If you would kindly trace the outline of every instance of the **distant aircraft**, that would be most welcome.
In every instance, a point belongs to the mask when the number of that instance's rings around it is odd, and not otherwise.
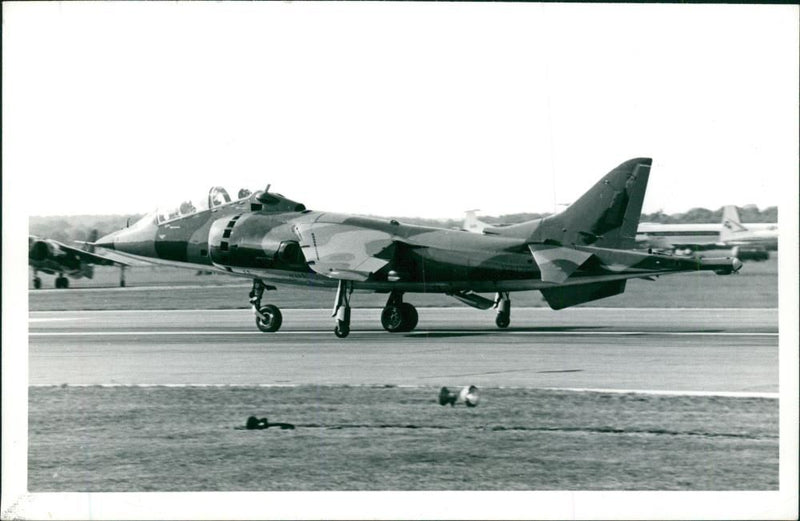
[[[636,241],[638,248],[671,251],[688,254],[709,249],[732,248],[731,255],[740,259],[763,260],[768,258],[767,250],[777,250],[777,223],[753,223],[745,225],[740,223],[738,211],[735,206],[724,206],[722,223],[686,223],[674,224],[652,223],[640,223],[637,228]],[[499,229],[507,225],[490,225],[476,218],[476,210],[470,210],[465,213],[463,229],[470,232],[497,235]]]
[[[510,226],[507,224],[490,225],[478,219],[476,214],[479,210],[469,210],[465,212],[465,218],[461,229],[473,233],[497,234],[498,232],[494,229]]]
[[[632,251],[652,160],[644,157],[620,164],[564,212],[540,219],[494,229],[494,235],[403,224],[393,219],[379,219],[309,210],[303,205],[266,189],[233,201],[221,187],[215,187],[200,199],[148,215],[134,225],[97,240],[97,246],[160,263],[198,269],[210,266],[225,272],[254,279],[250,296],[258,328],[266,332],[279,330],[283,317],[278,307],[260,302],[264,291],[282,283],[315,287],[338,287],[333,308],[336,337],[346,337],[350,331],[350,298],[354,289],[388,293],[380,324],[390,333],[414,330],[419,320],[415,307],[402,299],[405,293],[433,292],[446,294],[479,309],[497,308],[496,325],[502,328],[509,326],[511,308],[510,291],[540,290],[551,308],[560,309],[622,293],[629,278],[649,279],[664,274],[709,270],[722,275],[739,271],[742,262],[732,258],[691,258]],[[479,292],[495,293],[495,299],[480,296]]]
[[[69,280],[65,275],[74,278],[92,278],[94,273],[94,265],[115,265],[120,267],[120,286],[125,287],[124,271],[128,264],[96,254],[91,244],[87,244],[86,249],[75,248],[51,239],[43,239],[30,234],[29,239],[29,264],[33,269],[34,274],[33,285],[35,289],[41,289],[42,281],[38,274],[40,272],[56,275],[55,288],[68,288]],[[93,230],[89,243],[97,239],[97,231]]]
[[[698,224],[678,224],[640,223],[637,232],[637,243],[642,247],[690,252],[719,248],[732,248],[731,255],[741,259],[764,260],[768,258],[767,250],[777,250],[778,231],[776,223],[752,223],[745,225],[741,224],[736,206],[728,205],[723,208],[723,215],[721,223]]]
[[[473,233],[483,233],[484,230],[488,225],[477,218],[476,213],[480,210],[474,209],[476,210],[469,210],[465,212],[465,216],[463,224],[463,230]]]
[[[733,246],[733,255],[738,257],[759,255],[760,252],[767,257],[766,250],[778,250],[778,228],[776,223],[760,223],[744,225],[740,222],[739,214],[736,206],[725,206],[723,210],[723,219],[719,237],[721,242],[728,246]]]

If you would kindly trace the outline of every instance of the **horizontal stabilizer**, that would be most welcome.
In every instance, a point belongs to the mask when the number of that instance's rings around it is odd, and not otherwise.
[[[540,244],[530,244],[529,248],[540,271],[542,281],[560,284],[567,280],[582,264],[592,256],[592,253],[564,247]]]
[[[571,286],[567,286],[543,289],[541,291],[546,301],[552,309],[557,310],[623,293],[626,285],[626,280],[614,280],[616,281],[600,282]]]

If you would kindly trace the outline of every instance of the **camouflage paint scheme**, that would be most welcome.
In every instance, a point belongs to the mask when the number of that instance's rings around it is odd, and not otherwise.
[[[314,286],[335,286],[341,281],[352,282],[351,288],[384,292],[500,292],[540,290],[552,308],[557,309],[621,293],[627,279],[701,270],[725,274],[737,271],[742,264],[732,258],[708,259],[669,256],[632,250],[652,160],[641,158],[627,161],[602,178],[593,188],[561,214],[512,226],[485,229],[483,234],[404,224],[396,221],[308,210],[301,204],[274,193],[256,192],[247,198],[159,224],[154,214],[131,226],[100,239],[96,245],[157,262],[194,268],[211,268],[273,284],[296,284]]]

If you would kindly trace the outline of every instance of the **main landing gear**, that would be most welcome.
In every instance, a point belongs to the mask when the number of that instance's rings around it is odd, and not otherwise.
[[[495,307],[498,309],[495,321],[498,328],[506,328],[510,325],[511,302],[508,292],[497,292],[495,300]]]
[[[254,279],[252,288],[250,294],[250,303],[254,312],[256,325],[263,332],[275,332],[281,327],[282,321],[282,315],[280,309],[276,306],[269,304],[262,306],[260,301],[265,290],[270,289],[275,289],[274,287],[265,285],[260,279]]]
[[[402,302],[403,291],[392,291],[381,314],[381,324],[387,332],[407,332],[413,330],[418,322],[418,314],[416,309],[412,304]],[[332,316],[336,318],[334,333],[338,338],[346,338],[350,332],[350,296],[353,290],[352,282],[339,280],[339,284]]]
[[[42,280],[38,275],[38,271],[34,270],[34,274],[33,281],[32,279],[34,289],[41,289],[42,284]]]
[[[407,332],[413,330],[416,326],[418,322],[418,313],[414,306],[408,303],[402,301],[403,292],[399,291],[392,291],[381,314],[381,323],[384,329],[389,332]]]
[[[61,274],[55,279],[55,287],[58,289],[65,289],[69,287],[69,279]]]
[[[381,323],[385,330],[391,332],[405,332],[413,330],[418,322],[418,312],[411,304],[402,302],[403,291],[392,291],[381,314]],[[353,289],[353,282],[340,280],[332,315],[336,320],[334,334],[339,338],[346,338],[350,332],[350,318],[351,312],[350,299]]]

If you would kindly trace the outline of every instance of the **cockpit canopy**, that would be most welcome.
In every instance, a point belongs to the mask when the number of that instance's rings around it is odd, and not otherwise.
[[[224,187],[218,186],[214,186],[208,192],[193,199],[187,199],[176,206],[167,206],[160,208],[156,211],[156,218],[158,224],[175,219],[188,216],[200,212],[211,209],[233,202],[240,201],[249,197],[252,193],[248,188],[242,188],[235,192],[236,199],[233,199],[229,193]]]

